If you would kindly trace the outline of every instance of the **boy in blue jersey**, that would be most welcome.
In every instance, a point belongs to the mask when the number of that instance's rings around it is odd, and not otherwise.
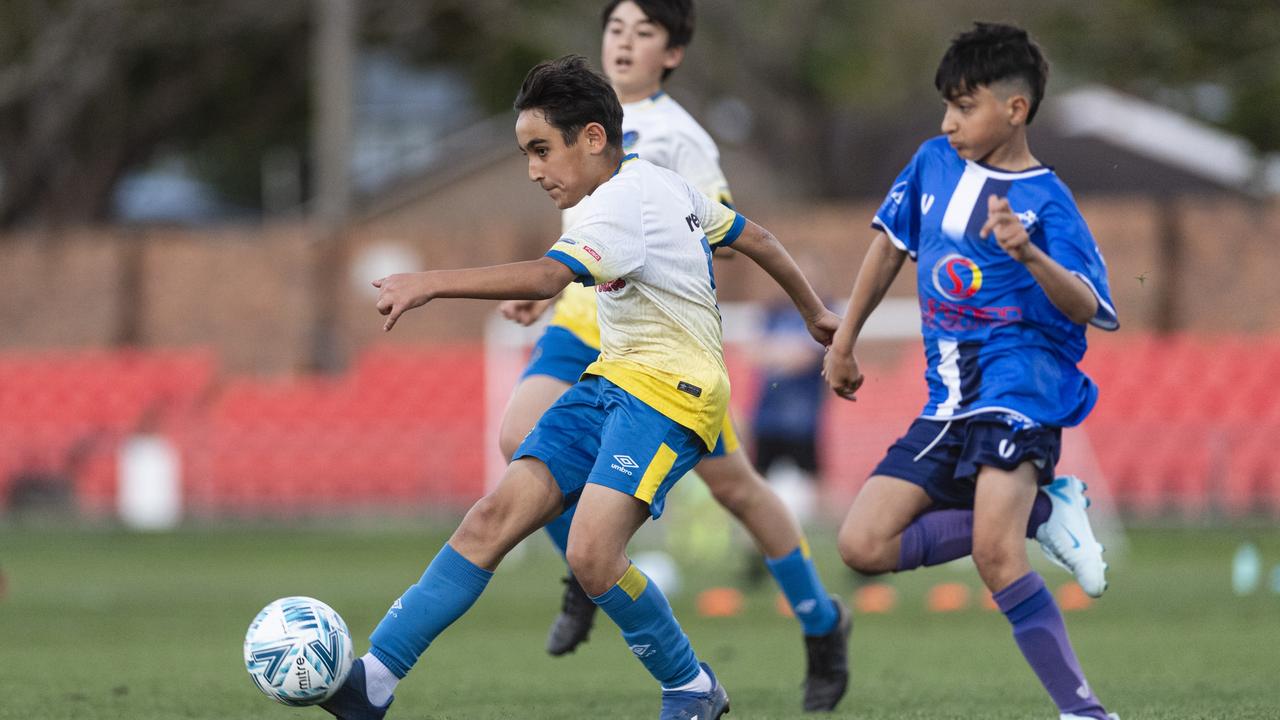
[[[857,497],[839,533],[840,552],[847,565],[867,573],[904,570],[972,554],[981,577],[1012,626],[1014,638],[1058,708],[1061,719],[1110,718],[1083,675],[1053,597],[1028,563],[1024,537],[1039,530],[1045,549],[1073,562],[1072,551],[1094,556],[1093,592],[1102,590],[1100,552],[1084,514],[1083,485],[1075,478],[1052,479],[1063,427],[1079,424],[1095,404],[1098,389],[1076,366],[1085,353],[1085,325],[1113,331],[1119,325],[1109,294],[1105,263],[1066,186],[1031,154],[1025,132],[1042,98],[1048,67],[1038,47],[1017,27],[981,23],[955,39],[938,67],[935,83],[946,103],[941,137],[925,142],[898,178],[872,224],[877,234],[858,274],[845,317],[825,361],[824,374],[836,393],[851,400],[863,380],[853,353],[858,333],[908,256],[916,261],[929,394],[923,413],[889,451]]]
[[[708,197],[732,206],[729,188],[719,164],[718,151],[711,137],[663,88],[663,82],[680,64],[695,29],[693,0],[609,0],[601,11],[601,63],[623,107],[623,147],[648,161],[678,173]],[[785,595],[801,628],[807,652],[803,708],[812,711],[831,711],[844,695],[848,682],[847,641],[851,627],[847,608],[824,589],[797,519],[755,470],[740,447],[728,415],[720,439],[695,469],[715,499],[741,522],[765,558],[764,563]],[[504,413],[499,444],[508,460],[544,411],[575,383],[600,352],[594,292],[574,286],[563,292]],[[597,609],[571,574],[567,579],[561,607],[548,635],[547,651],[556,657],[572,651],[588,637]],[[510,300],[499,307],[506,316],[528,325],[547,309],[547,303]],[[545,527],[555,546],[564,554],[574,513],[571,509]],[[576,214],[576,208],[564,213],[568,224]]]
[[[732,244],[771,275],[796,303],[814,339],[825,344],[838,325],[779,242],[765,230],[703,195],[676,174],[622,152],[621,107],[608,82],[588,69],[582,57],[571,56],[535,66],[526,78],[515,103],[517,142],[528,159],[528,174],[561,209],[581,204],[582,214],[539,260],[487,267],[393,275],[373,282],[380,290],[377,305],[390,331],[404,312],[438,298],[542,299],[552,297],[574,281],[594,286],[599,296],[600,355],[580,380],[545,413],[519,448],[497,488],[475,504],[416,584],[397,599],[371,636],[371,651],[356,662],[345,684],[321,707],[344,720],[375,720],[386,715],[394,689],[433,640],[471,607],[507,551],[572,505],[578,505],[567,548],[569,565],[587,593],[619,627],[629,647],[661,686],[662,720],[714,720],[728,711],[729,697],[707,665],[699,662],[660,589],[628,560],[626,544],[642,523],[661,514],[667,492],[717,441],[729,395],[710,260],[712,246]]]

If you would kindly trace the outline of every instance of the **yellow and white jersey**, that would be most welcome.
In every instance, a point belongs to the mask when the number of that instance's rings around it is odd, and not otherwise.
[[[706,130],[677,102],[664,91],[643,100],[623,105],[623,153],[635,153],[648,162],[675,172],[712,200],[728,205],[733,205],[727,180],[720,166],[718,148]]]
[[[596,289],[602,355],[585,373],[602,376],[655,409],[698,434],[710,449],[720,434],[729,398],[729,381],[723,358],[720,318],[711,263],[711,246],[732,244],[747,221],[731,209],[705,196],[680,175],[628,154],[613,177],[577,206],[574,223],[546,254],[574,269],[579,281]]]
[[[718,149],[710,136],[689,113],[663,90],[647,99],[623,105],[623,152],[638,154],[641,159],[676,172],[706,196],[720,203],[732,206],[732,198],[727,181],[720,167]],[[596,320],[595,293],[588,288],[570,285],[557,301],[549,324],[563,327],[592,347],[600,347],[600,335]],[[580,204],[562,214],[562,229],[568,229],[578,220]]]

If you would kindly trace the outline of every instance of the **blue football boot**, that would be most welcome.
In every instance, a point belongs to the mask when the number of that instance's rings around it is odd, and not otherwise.
[[[709,666],[705,663],[701,663],[701,668],[711,677],[712,685],[711,691],[702,693],[687,691],[663,691],[661,712],[659,720],[716,720],[729,712],[729,698],[727,693],[719,682]]]
[[[320,704],[320,707],[341,720],[382,720],[394,699],[394,696],[384,705],[380,707],[373,706],[367,697],[365,670],[362,659],[356,659],[344,683],[331,698]]]

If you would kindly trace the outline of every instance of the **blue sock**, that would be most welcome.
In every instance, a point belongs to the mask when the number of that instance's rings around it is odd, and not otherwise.
[[[838,619],[838,613],[819,577],[808,551],[807,542],[802,538],[800,546],[785,556],[775,559],[765,558],[766,565],[778,584],[796,616],[802,624],[804,634],[810,636],[826,635],[834,627]]]
[[[395,602],[371,635],[371,653],[398,677],[403,678],[430,644],[442,631],[465,613],[484,590],[493,573],[475,565],[446,544],[432,561],[417,584],[410,587]]]
[[[994,594],[993,598],[1012,626],[1014,639],[1062,714],[1071,713],[1086,717],[1106,719],[1106,712],[1088,685],[1067,635],[1065,625],[1056,603],[1039,575],[1032,571]]]
[[[659,588],[634,565],[630,565],[618,582],[605,593],[592,599],[618,626],[631,650],[663,687],[671,688],[691,682],[701,670],[687,636],[680,627],[667,600]]]
[[[544,529],[563,558],[566,554],[569,535],[572,519],[577,506],[576,503],[546,525]]]

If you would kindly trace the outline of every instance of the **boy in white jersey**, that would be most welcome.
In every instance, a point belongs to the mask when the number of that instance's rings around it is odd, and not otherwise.
[[[611,0],[602,8],[602,65],[623,107],[623,148],[656,165],[675,171],[707,196],[732,208],[729,186],[720,167],[718,151],[712,138],[679,104],[662,90],[662,83],[680,64],[693,32],[694,14],[691,0]],[[741,522],[753,538],[800,624],[808,650],[803,709],[829,712],[842,699],[848,684],[847,644],[851,626],[848,612],[838,599],[828,594],[818,576],[797,520],[749,462],[727,414],[720,439],[696,469],[717,501]],[[574,383],[597,357],[600,343],[596,317],[596,292],[570,285],[562,295],[506,410],[500,433],[500,446],[508,460],[544,411]],[[597,609],[571,575],[567,578],[562,608],[549,633],[547,651],[556,656],[571,652],[588,637]],[[532,323],[547,307],[546,302],[511,301],[502,305],[502,312],[524,324]],[[555,545],[564,554],[573,514],[572,508],[545,528]],[[583,211],[575,207],[564,214],[566,228],[574,224]]]
[[[397,599],[371,636],[371,651],[356,662],[345,684],[322,707],[344,720],[376,720],[385,716],[394,688],[438,634],[467,611],[482,592],[505,553],[575,502],[578,508],[566,555],[580,584],[618,625],[631,650],[662,686],[661,720],[714,720],[728,711],[728,695],[705,663],[699,662],[659,588],[628,561],[625,546],[642,523],[661,514],[666,491],[717,441],[729,393],[710,261],[711,245],[732,244],[767,271],[792,297],[816,340],[827,343],[837,323],[779,243],[763,229],[698,192],[676,174],[622,153],[621,108],[608,82],[588,69],[583,57],[571,56],[534,67],[516,98],[518,146],[528,158],[529,174],[561,209],[586,202],[582,217],[538,260],[488,267],[394,275],[373,282],[380,290],[377,305],[390,331],[404,312],[438,298],[542,299],[552,297],[574,280],[597,287],[600,296],[601,355],[584,376],[545,413],[520,448],[497,488],[475,504],[418,582]]]

